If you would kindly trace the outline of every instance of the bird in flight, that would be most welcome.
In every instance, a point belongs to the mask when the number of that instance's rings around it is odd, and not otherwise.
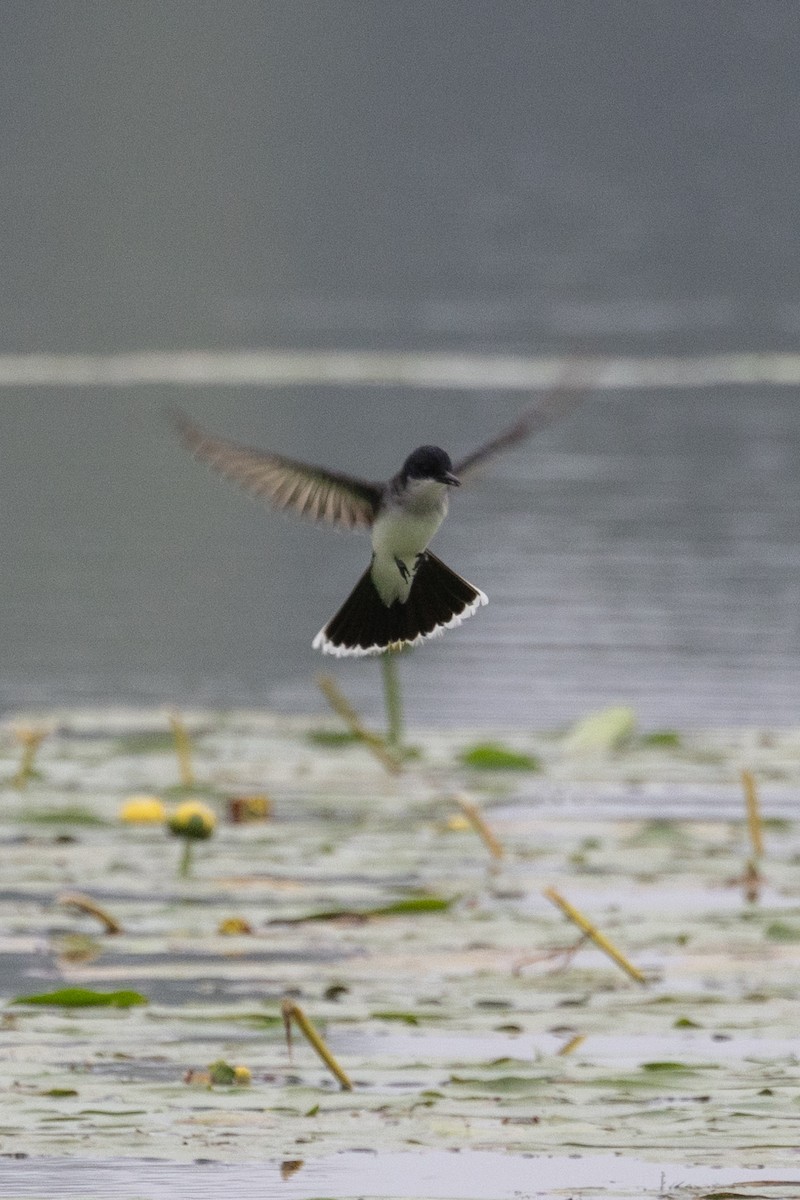
[[[371,529],[372,555],[370,564],[343,605],[313,639],[313,648],[338,657],[372,655],[420,643],[462,623],[488,602],[486,594],[449,568],[427,548],[448,512],[450,490],[497,453],[515,445],[577,406],[584,394],[559,387],[525,412],[515,423],[454,465],[445,450],[433,445],[420,446],[409,455],[396,475],[385,482],[367,481],[206,434],[183,413],[174,414],[174,423],[183,441],[194,456],[257,496],[262,496],[279,509],[353,530]]]

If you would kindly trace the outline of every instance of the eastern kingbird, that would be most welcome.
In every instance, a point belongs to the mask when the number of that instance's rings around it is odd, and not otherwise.
[[[486,594],[450,569],[427,548],[447,514],[450,488],[459,486],[462,478],[497,452],[519,442],[577,404],[582,397],[578,391],[565,395],[559,388],[526,412],[511,427],[454,465],[445,450],[433,445],[420,446],[407,457],[399,472],[387,482],[370,482],[207,435],[182,413],[174,414],[175,425],[191,453],[256,495],[265,497],[278,508],[354,530],[370,528],[372,532],[372,558],[369,566],[344,604],[312,641],[314,649],[337,656],[365,656],[420,643],[458,625],[488,602]]]

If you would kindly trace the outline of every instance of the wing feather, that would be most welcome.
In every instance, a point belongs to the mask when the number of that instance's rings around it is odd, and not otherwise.
[[[354,478],[278,455],[246,447],[230,441],[208,435],[181,412],[174,415],[174,424],[184,443],[193,455],[256,496],[264,497],[280,510],[291,510],[312,519],[338,524],[350,529],[366,528],[372,525],[383,495],[383,485]]]
[[[537,402],[529,407],[513,424],[473,452],[454,464],[453,472],[460,479],[472,473],[499,452],[512,447],[565,416],[580,404],[592,389],[588,387],[570,387],[568,376]]]

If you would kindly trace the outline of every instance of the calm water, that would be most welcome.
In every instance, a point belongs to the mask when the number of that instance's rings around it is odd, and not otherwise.
[[[683,1189],[757,1185],[761,1178],[790,1189],[798,1184],[796,1172],[773,1168],[758,1170],[742,1168],[721,1169],[657,1163],[608,1155],[566,1156],[501,1154],[483,1151],[380,1154],[368,1150],[303,1161],[246,1163],[235,1167],[213,1163],[178,1165],[135,1159],[98,1162],[61,1159],[0,1163],[0,1184],[9,1200],[38,1199],[55,1191],[61,1196],[93,1200],[113,1195],[121,1200],[139,1200],[145,1194],[155,1200],[193,1200],[231,1192],[245,1200],[264,1200],[276,1196],[299,1200],[311,1196],[350,1197],[356,1192],[376,1197],[437,1197],[446,1200],[467,1196],[512,1200],[563,1196],[565,1187],[578,1189],[580,1194],[623,1198],[663,1195],[665,1187]]]
[[[794,1],[643,5],[637,0],[574,3],[397,0],[391,5],[236,0],[187,14],[178,4],[113,11],[79,0],[68,8],[5,4],[0,19],[7,60],[2,82],[5,231],[0,299],[0,353],[260,347],[421,349],[477,353],[711,354],[733,350],[795,350],[800,323],[795,113],[800,14]],[[458,495],[436,550],[491,595],[488,610],[405,665],[409,702],[418,721],[554,725],[607,701],[632,701],[647,724],[796,721],[800,696],[797,552],[800,444],[796,391],[764,388],[598,394],[568,423],[501,463],[479,486]],[[430,438],[458,454],[511,418],[524,401],[495,391],[412,391],[407,388],[235,388],[41,388],[0,390],[0,702],[4,707],[103,700],[314,706],[312,637],[346,594],[367,559],[366,545],[267,515],[184,459],[163,426],[162,407],[178,402],[216,431],[370,475],[388,475],[412,446]],[[377,668],[371,663],[335,667],[344,685],[364,704],[377,697]]]

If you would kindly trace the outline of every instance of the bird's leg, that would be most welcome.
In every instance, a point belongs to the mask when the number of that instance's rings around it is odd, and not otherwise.
[[[403,560],[395,555],[394,561],[404,582],[408,582],[410,575],[408,568]]]

